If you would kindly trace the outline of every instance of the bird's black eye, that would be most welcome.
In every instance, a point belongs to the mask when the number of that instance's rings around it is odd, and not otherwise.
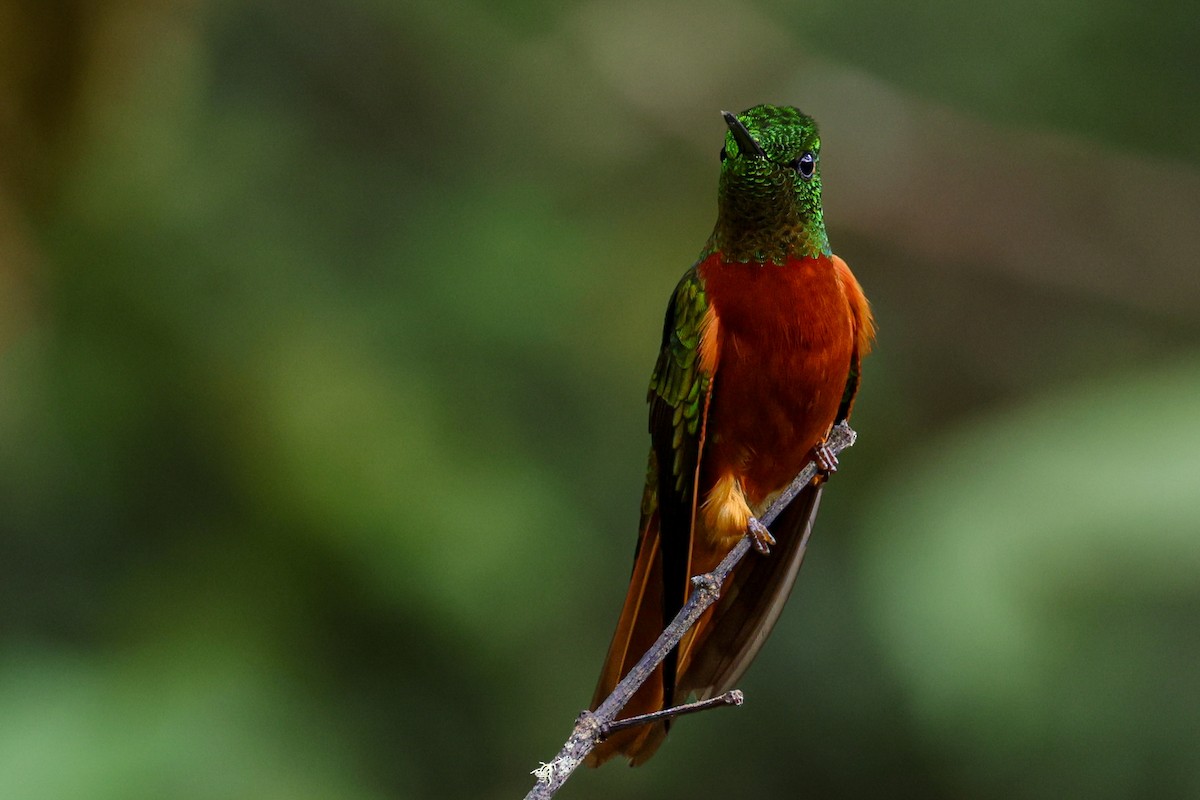
[[[798,173],[805,180],[811,179],[815,171],[816,158],[812,152],[807,151],[790,164]]]
[[[728,156],[726,148],[723,146],[720,151],[719,156],[721,161],[724,162]]]

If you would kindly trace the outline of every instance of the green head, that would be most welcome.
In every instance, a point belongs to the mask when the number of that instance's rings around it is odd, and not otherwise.
[[[760,105],[735,115],[722,111],[729,129],[722,151],[717,223],[706,252],[720,251],[728,261],[784,264],[788,256],[813,256],[830,253],[821,206],[820,140],[815,121],[792,106]]]

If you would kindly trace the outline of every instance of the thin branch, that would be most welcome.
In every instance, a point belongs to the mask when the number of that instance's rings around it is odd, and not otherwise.
[[[553,796],[597,744],[605,731],[639,688],[706,610],[719,598],[720,590],[730,573],[752,547],[753,536],[747,533],[730,551],[713,571],[691,578],[694,588],[687,602],[648,651],[594,711],[585,710],[579,716],[571,734],[554,760],[548,763],[544,762],[532,772],[538,779],[524,800],[545,800]],[[761,516],[758,521],[769,526],[798,493],[813,480],[819,469],[815,461],[809,463]],[[826,443],[829,451],[835,455],[854,444],[857,434],[844,422],[834,427]],[[801,552],[806,546],[806,541],[800,543]]]
[[[620,719],[602,726],[599,739],[602,741],[615,732],[629,728],[686,715],[722,706],[741,706],[744,701],[744,694],[739,690],[735,689],[705,700],[687,703],[658,711]]]

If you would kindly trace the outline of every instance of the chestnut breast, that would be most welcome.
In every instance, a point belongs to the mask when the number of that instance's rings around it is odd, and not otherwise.
[[[765,498],[785,487],[811,457],[811,451],[833,424],[848,378],[855,334],[851,308],[828,257],[795,258],[783,265],[724,263],[716,254],[699,266],[707,295],[720,325],[720,351],[707,427],[702,482],[707,483],[730,470],[740,478],[745,496],[756,513]]]

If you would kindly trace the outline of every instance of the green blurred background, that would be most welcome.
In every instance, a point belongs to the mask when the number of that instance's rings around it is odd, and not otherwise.
[[[1200,102],[1200,16],[1183,0],[896,4],[875,2],[400,2],[129,0],[7,0],[0,12],[0,798],[66,798],[505,798],[522,796],[589,697],[626,584],[647,442],[643,397],[669,292],[712,226],[722,108],[795,103],[822,121],[827,216],[834,245],[861,277],[881,323],[854,421],[862,437],[833,483],[794,602],[744,684],[747,706],[685,720],[647,767],[580,772],[560,797],[1200,797]]]

